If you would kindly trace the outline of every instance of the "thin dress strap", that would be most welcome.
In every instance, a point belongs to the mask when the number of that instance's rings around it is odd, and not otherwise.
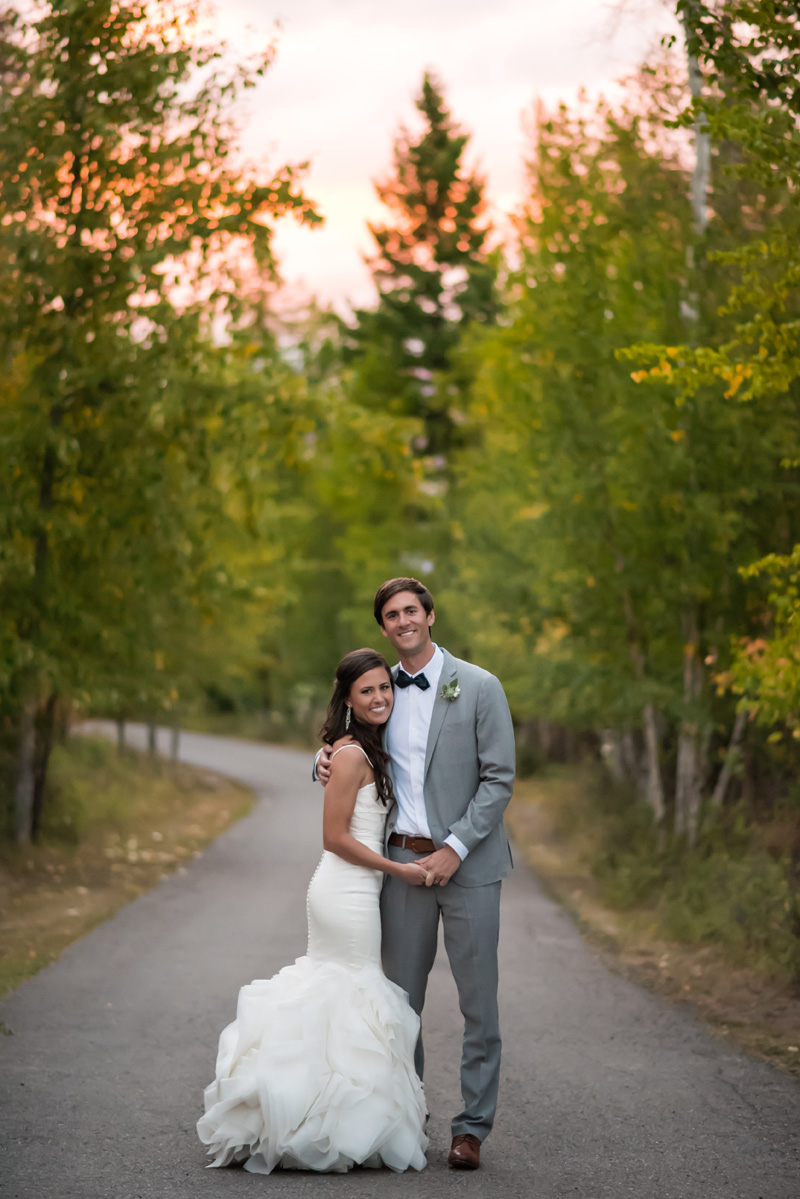
[[[340,747],[331,755],[331,762],[335,756],[344,749],[351,748],[357,748],[362,752],[371,768],[373,764],[371,762],[362,746],[356,742],[351,742]]]

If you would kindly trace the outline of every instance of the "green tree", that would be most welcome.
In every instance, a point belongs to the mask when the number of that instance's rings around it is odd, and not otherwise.
[[[657,819],[664,811],[656,712],[667,702],[656,660],[664,625],[654,620],[649,571],[661,499],[652,472],[653,457],[674,454],[675,444],[663,416],[640,411],[633,386],[612,355],[634,329],[644,327],[678,330],[684,237],[690,216],[685,199],[685,175],[673,154],[649,152],[650,125],[638,113],[636,95],[625,110],[575,116],[562,106],[554,117],[540,119],[531,174],[531,202],[522,226],[522,268],[512,279],[508,320],[478,348],[486,363],[478,377],[470,415],[480,437],[464,459],[458,495],[463,497],[465,565],[471,600],[477,588],[485,593],[474,641],[481,646],[490,635],[493,652],[509,636],[505,673],[520,716],[545,716],[581,727],[645,728],[646,793]],[[494,605],[504,615],[500,628],[489,614]]]
[[[375,310],[358,310],[351,344],[358,362],[352,395],[363,406],[385,408],[392,413],[419,418],[425,423],[423,448],[429,456],[446,453],[453,441],[452,396],[438,384],[464,331],[471,323],[490,324],[499,310],[496,292],[497,259],[489,250],[490,227],[485,215],[484,180],[463,164],[469,136],[459,130],[446,104],[440,83],[427,72],[415,104],[424,124],[417,135],[403,127],[394,145],[393,174],[376,188],[391,216],[386,225],[369,225],[376,249],[368,260],[379,296]]]
[[[457,582],[473,644],[503,671],[520,716],[548,716],[585,728],[615,730],[618,744],[628,733],[642,746],[642,785],[657,821],[672,807],[678,832],[695,836],[712,738],[733,712],[715,694],[710,668],[728,659],[730,635],[746,629],[745,593],[735,565],[752,557],[796,504],[792,488],[774,484],[777,463],[798,432],[790,406],[733,406],[718,395],[705,395],[693,405],[677,404],[666,373],[644,398],[616,353],[648,329],[669,348],[685,336],[687,324],[707,330],[714,313],[688,318],[686,248],[694,239],[689,180],[678,145],[671,150],[658,133],[677,87],[650,71],[622,107],[603,107],[583,120],[564,109],[539,127],[530,210],[523,227],[522,268],[512,279],[507,323],[475,344],[480,366],[469,414],[475,444],[462,455],[454,507],[461,547]],[[678,786],[670,796],[669,777],[679,777],[673,748],[690,725],[698,750],[688,812]],[[733,236],[732,217],[709,225],[708,238]],[[724,277],[706,279],[706,295],[725,285]],[[725,196],[725,212],[736,208],[733,197]]]
[[[742,571],[746,578],[766,577],[769,583],[767,602],[771,610],[769,624],[763,631],[765,635],[742,637],[737,645],[733,664],[729,673],[718,676],[720,686],[731,687],[742,697],[741,710],[766,726],[785,725],[794,739],[800,739],[800,546],[796,546],[791,555],[769,555]],[[782,735],[779,729],[771,734],[773,740],[780,740]]]
[[[252,316],[254,283],[275,270],[271,250],[272,220],[291,210],[307,222],[317,219],[298,187],[296,168],[261,176],[233,165],[234,131],[224,113],[269,64],[269,51],[251,63],[228,65],[224,46],[201,44],[192,30],[194,7],[96,1],[84,4],[52,3],[31,23],[9,13],[0,53],[7,84],[0,101],[0,257],[4,266],[4,300],[0,326],[6,392],[0,434],[5,465],[0,484],[4,658],[12,664],[3,677],[3,705],[18,728],[16,822],[18,839],[30,837],[36,750],[36,715],[55,693],[91,695],[94,688],[165,699],[176,689],[167,669],[167,646],[181,627],[188,647],[193,619],[208,619],[228,578],[214,558],[220,543],[206,536],[226,513],[209,443],[226,410],[207,381],[214,372],[209,338],[212,318],[234,327]]]
[[[324,709],[330,695],[330,685],[338,659],[355,645],[368,644],[385,649],[371,614],[371,598],[382,580],[410,567],[417,545],[417,522],[424,517],[429,499],[420,489],[421,467],[409,448],[420,431],[419,422],[384,412],[368,410],[352,401],[346,374],[335,373],[309,384],[307,372],[302,377],[314,401],[315,422],[308,432],[304,458],[293,483],[293,502],[282,504],[281,517],[287,553],[282,568],[286,597],[271,639],[271,701],[284,709],[297,708],[296,698]],[[409,522],[408,513],[413,512],[417,520]]]
[[[785,451],[774,460],[774,471],[782,458],[785,474],[779,486],[784,495],[796,496],[798,480],[796,407],[800,374],[798,285],[800,281],[798,184],[800,180],[800,93],[797,82],[800,65],[800,28],[796,4],[783,0],[765,5],[732,0],[715,3],[681,0],[677,8],[686,29],[689,52],[697,61],[704,83],[677,122],[684,125],[704,123],[715,143],[736,148],[726,164],[757,201],[737,241],[721,248],[706,246],[708,262],[726,272],[726,292],[712,329],[699,330],[692,343],[673,346],[638,344],[626,355],[642,367],[635,378],[670,383],[683,410],[689,412],[716,396],[731,408],[756,407],[771,424],[772,439]],[[785,556],[798,535],[795,506],[785,506],[772,529],[772,548],[779,550],[744,573],[750,579],[766,572],[773,580],[772,600],[778,614],[775,645],[768,648],[761,637],[736,635],[738,662],[734,675],[751,700],[754,687],[760,697],[756,707],[761,719],[782,709],[764,699],[771,685],[782,694],[787,675],[783,641],[792,604],[791,559]],[[734,725],[734,739],[744,726],[741,719]],[[781,596],[780,578],[787,580],[787,591]]]

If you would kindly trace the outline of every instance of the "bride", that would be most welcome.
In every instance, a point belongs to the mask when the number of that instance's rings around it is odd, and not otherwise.
[[[307,890],[308,953],[268,980],[257,980],[240,989],[236,1019],[221,1032],[214,1080],[204,1092],[205,1115],[197,1122],[198,1133],[217,1167],[240,1161],[250,1172],[269,1173],[277,1167],[342,1172],[356,1165],[421,1170],[426,1165],[425,1098],[413,1061],[420,1020],[408,1004],[406,994],[384,976],[380,964],[381,936],[379,906],[382,872],[398,875],[410,884],[424,885],[427,871],[414,863],[395,863],[382,856],[385,813],[394,798],[381,734],[393,707],[393,685],[386,660],[370,648],[349,652],[339,664],[322,740],[334,745],[332,772],[324,794],[323,855]]]

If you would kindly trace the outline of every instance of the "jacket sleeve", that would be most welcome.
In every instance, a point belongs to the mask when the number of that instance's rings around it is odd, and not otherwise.
[[[476,720],[476,734],[480,782],[476,793],[470,802],[463,817],[450,826],[449,830],[470,852],[501,822],[512,793],[515,770],[515,751],[513,727],[507,700],[499,679],[487,674],[481,681],[477,703]]]

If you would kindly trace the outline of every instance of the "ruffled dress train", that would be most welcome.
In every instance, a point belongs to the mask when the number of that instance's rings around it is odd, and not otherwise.
[[[420,1024],[403,991],[385,977],[381,969],[379,897],[383,873],[353,865],[326,851],[312,879],[307,895],[308,953],[268,980],[257,980],[240,989],[236,1019],[221,1032],[214,1080],[204,1092],[205,1113],[196,1128],[216,1167],[241,1162],[250,1172],[269,1173],[277,1167],[341,1173],[355,1166],[423,1169],[426,1163],[425,1100],[413,1059]],[[358,792],[350,832],[380,853],[384,814],[373,783]]]

